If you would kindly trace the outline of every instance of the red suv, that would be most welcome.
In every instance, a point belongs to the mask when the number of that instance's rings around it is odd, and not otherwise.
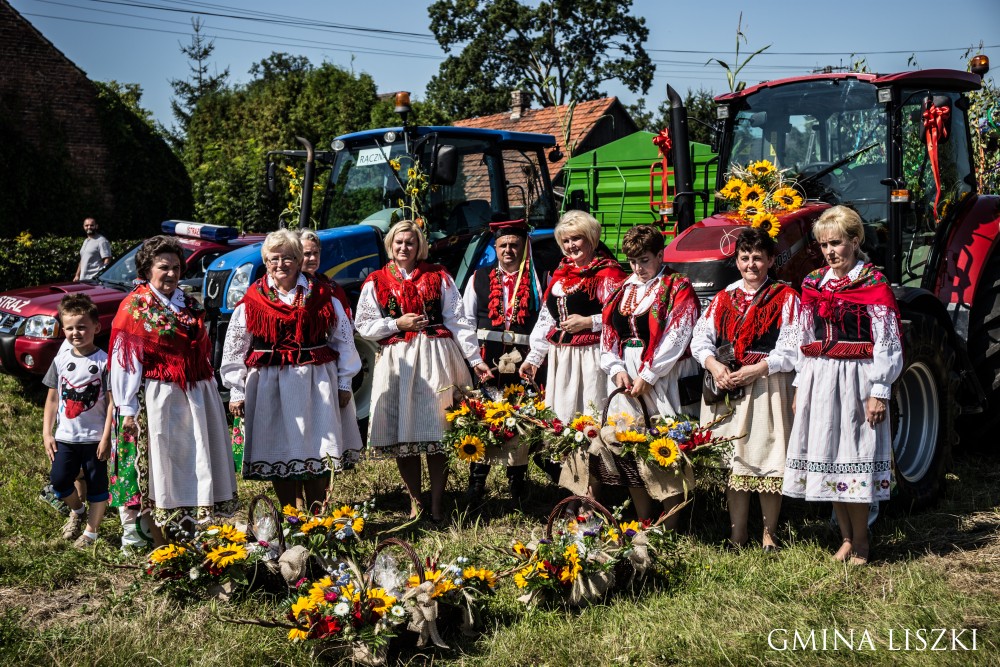
[[[27,377],[44,375],[64,340],[57,318],[57,306],[64,295],[72,293],[87,293],[98,307],[101,330],[96,343],[106,349],[112,321],[120,304],[131,290],[136,276],[135,256],[141,244],[132,248],[93,279],[23,288],[0,294],[0,372]],[[264,240],[262,235],[240,235],[236,228],[166,220],[161,227],[165,235],[176,235],[185,253],[186,271],[180,287],[200,299],[205,270],[213,260],[235,248]]]

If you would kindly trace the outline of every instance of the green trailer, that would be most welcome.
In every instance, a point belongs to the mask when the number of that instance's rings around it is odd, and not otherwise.
[[[653,141],[657,134],[640,131],[567,160],[562,172],[565,189],[561,210],[580,209],[590,212],[601,223],[603,243],[618,253],[618,261],[627,261],[620,251],[621,240],[631,227],[641,224],[661,225],[670,240],[674,237],[674,222],[671,209],[662,206],[662,156]],[[697,198],[695,212],[699,219],[711,215],[716,181],[717,157],[708,145],[690,142],[690,150],[693,173],[694,190],[703,192],[705,196]],[[673,175],[667,177],[671,198],[674,192]]]

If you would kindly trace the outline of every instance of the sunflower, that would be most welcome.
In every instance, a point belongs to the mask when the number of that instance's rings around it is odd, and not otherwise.
[[[765,190],[760,186],[755,184],[747,187],[744,191],[741,198],[741,207],[750,204],[758,204],[762,203],[766,195]]]
[[[225,568],[232,564],[246,559],[248,555],[246,549],[243,545],[227,543],[221,545],[210,551],[206,555],[206,559],[218,568]]]
[[[309,596],[299,596],[296,602],[291,606],[291,614],[293,618],[297,620],[301,614],[311,612],[319,605]]]
[[[758,178],[766,176],[775,172],[776,168],[774,164],[767,160],[761,160],[756,162],[752,163],[747,166],[747,170],[754,176]]]
[[[512,384],[505,387],[503,391],[503,395],[506,400],[513,396],[523,396],[525,393],[525,389],[523,385],[516,384]]]
[[[308,631],[298,628],[293,628],[289,630],[287,637],[289,641],[295,642],[302,641],[308,639]]]
[[[528,584],[528,580],[525,578],[532,573],[533,569],[531,566],[525,568],[520,570],[514,574],[514,582],[518,588],[525,588]]]
[[[365,521],[363,517],[358,517],[353,520],[351,525],[352,529],[356,534],[360,534],[364,530]]]
[[[444,575],[442,571],[431,568],[425,571],[425,581],[435,582]],[[421,583],[418,575],[411,575],[407,581],[407,587],[417,587]]]
[[[170,544],[158,548],[150,554],[149,559],[152,563],[159,564],[179,557],[186,553],[186,548],[174,544]]]
[[[483,442],[479,437],[471,435],[466,435],[456,446],[458,456],[462,461],[476,462],[481,461],[485,455],[485,446]]]
[[[593,418],[586,415],[579,415],[570,422],[569,428],[575,430],[583,430],[584,427],[588,425],[595,425],[596,423]]]
[[[492,426],[498,426],[503,425],[507,418],[513,415],[513,409],[511,405],[506,403],[490,403],[486,410],[485,419]]]
[[[459,408],[446,414],[446,418],[448,422],[453,422],[457,417],[462,416],[469,413],[470,409],[466,403],[462,403]]]
[[[452,590],[458,588],[451,579],[442,577],[442,578],[435,582],[434,590],[431,597],[438,597],[447,593]]]
[[[246,542],[246,534],[242,531],[238,530],[234,525],[227,524],[209,526],[208,532],[215,530],[219,539],[224,541],[236,543],[242,543]]]
[[[679,449],[675,441],[669,438],[658,438],[651,443],[649,449],[650,453],[659,465],[663,467],[669,467],[675,462],[679,454]]]
[[[285,505],[282,510],[285,517],[301,518],[305,516],[303,512],[291,505]]]
[[[528,557],[531,553],[525,545],[520,541],[516,541],[513,546],[513,551],[516,555],[521,556]]]
[[[788,187],[784,187],[777,190],[773,195],[773,199],[784,209],[790,211],[798,209],[802,204],[803,200],[801,195],[794,188]]]
[[[323,603],[328,589],[332,587],[333,583],[331,577],[323,577],[312,584],[308,592],[309,600],[316,606]]]
[[[780,223],[775,215],[767,212],[760,212],[751,219],[751,225],[764,231],[772,238],[776,237],[780,230]]]
[[[724,187],[720,190],[719,194],[726,199],[741,199],[744,190],[747,186],[740,178],[730,178]]]
[[[762,207],[757,203],[743,202],[739,209],[739,216],[745,220],[752,220],[752,218],[763,211]]]
[[[396,602],[396,598],[388,593],[382,588],[375,587],[368,590],[366,594],[367,600],[370,604],[371,609],[383,615]]]
[[[488,588],[494,588],[496,584],[496,577],[495,572],[482,568],[468,567],[463,572],[463,578],[467,580],[477,579],[487,584]]]
[[[623,443],[637,443],[646,441],[646,436],[634,430],[627,430],[625,431],[616,431],[615,435],[618,442]]]

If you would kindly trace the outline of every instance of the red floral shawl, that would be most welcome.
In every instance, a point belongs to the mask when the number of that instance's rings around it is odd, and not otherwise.
[[[689,311],[692,323],[697,319],[700,309],[697,297],[687,276],[675,273],[654,278],[659,284],[653,288],[658,291],[654,302],[645,316],[649,318],[650,339],[644,347],[642,358],[642,367],[646,367],[651,363],[656,349],[667,332],[667,324],[671,313]],[[613,314],[618,307],[624,295],[626,282],[621,284],[612,294],[602,313],[606,332],[605,345],[611,344],[611,349],[621,356],[620,341],[617,333],[611,325]]]
[[[112,324],[109,348],[112,352],[111,365],[117,365],[130,372],[135,370],[137,361],[141,365],[144,378],[179,384],[182,390],[186,390],[188,384],[211,378],[213,374],[210,343],[204,325],[204,309],[189,295],[184,295],[185,306],[178,315],[159,299],[147,283],[140,283],[121,304]]]
[[[274,295],[265,275],[254,283],[241,301],[245,308],[247,329],[254,336],[272,344],[280,342],[278,338],[290,335],[291,342],[299,346],[315,344],[319,340],[325,340],[328,331],[337,324],[337,318],[332,301],[333,291],[330,283],[309,278],[309,291],[300,307],[286,304]]]
[[[747,351],[756,340],[779,325],[784,306],[788,299],[794,297],[796,293],[788,284],[770,280],[760,288],[764,292],[757,294],[744,313],[741,309],[742,303],[735,302],[727,289],[718,293],[709,308],[709,312],[713,317],[717,334],[725,340],[732,343],[736,360],[743,360]]]
[[[403,278],[394,262],[390,261],[382,268],[371,273],[365,281],[373,283],[376,299],[380,307],[395,317],[405,314],[425,314],[428,303],[436,301],[440,303],[442,296],[442,284],[447,271],[442,265],[420,262],[410,274],[410,279]],[[442,337],[450,337],[450,332],[443,325],[425,333]],[[419,331],[400,332],[400,336],[407,342],[417,338]],[[398,337],[392,336],[393,342]]]

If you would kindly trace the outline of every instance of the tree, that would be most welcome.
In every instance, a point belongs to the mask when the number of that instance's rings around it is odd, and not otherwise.
[[[173,115],[180,126],[171,134],[176,147],[181,147],[193,113],[200,99],[224,88],[229,74],[228,68],[213,75],[209,74],[209,59],[214,50],[214,40],[207,40],[201,32],[203,24],[200,18],[193,18],[191,22],[194,33],[189,45],[180,47],[182,53],[189,58],[190,79],[173,79],[169,82],[176,96],[170,102]]]
[[[449,53],[463,44],[460,54],[448,57],[427,87],[427,100],[455,117],[503,112],[509,106],[510,90],[523,88],[546,107],[594,99],[604,96],[601,85],[608,80],[620,80],[631,92],[649,91],[655,69],[642,45],[648,36],[645,19],[629,16],[631,0],[554,0],[541,2],[534,8],[513,0],[438,0],[429,7],[430,27],[442,48]]]
[[[368,128],[373,110],[379,106],[374,80],[367,73],[358,75],[330,63],[314,66],[306,58],[280,53],[273,53],[249,69],[253,79],[244,85],[224,88],[200,100],[191,117],[185,153],[188,172],[191,176],[197,219],[204,222],[237,226],[245,230],[273,229],[289,195],[285,188],[274,202],[264,197],[265,152],[274,149],[299,149],[295,136],[307,137],[320,150],[328,148],[334,136]]]

